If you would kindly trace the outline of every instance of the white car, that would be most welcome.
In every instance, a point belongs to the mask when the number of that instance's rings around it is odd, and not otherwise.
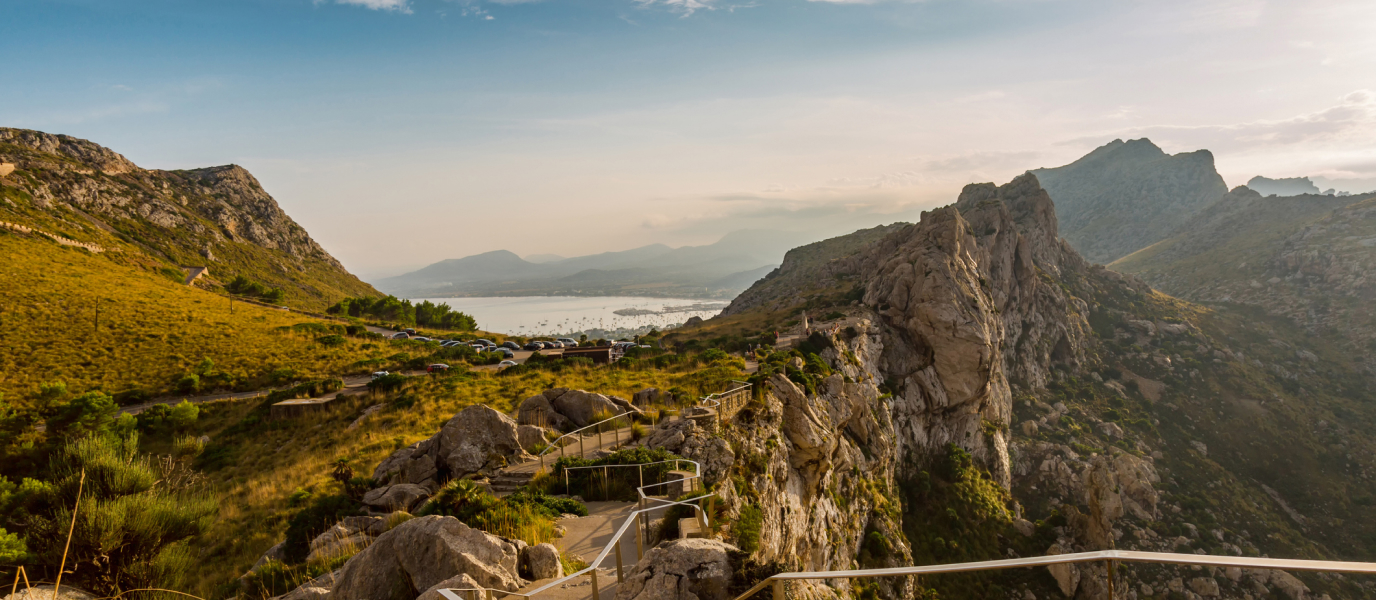
[[[390,339],[408,339],[411,337],[407,333],[403,332],[399,332],[392,335]]]
[[[371,378],[375,380],[389,375],[390,373],[387,371],[380,371],[371,373]]]
[[[497,366],[499,369],[508,367],[517,366],[517,362],[510,360],[504,360],[499,362]]]

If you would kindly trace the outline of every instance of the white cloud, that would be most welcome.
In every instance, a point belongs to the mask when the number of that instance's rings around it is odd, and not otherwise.
[[[412,13],[408,0],[335,0],[337,4],[361,6],[373,10],[383,10],[399,12],[407,14]]]
[[[680,14],[685,17],[689,16],[700,10],[714,10],[717,8],[715,0],[635,0],[642,8],[646,8],[657,5],[662,5],[672,11]]]

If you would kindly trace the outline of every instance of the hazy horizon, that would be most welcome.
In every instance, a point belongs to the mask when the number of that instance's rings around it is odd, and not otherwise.
[[[1364,28],[1376,19],[1376,4],[1333,0],[1294,5],[1258,0],[1191,2],[988,1],[969,2],[633,0],[611,1],[303,0],[277,3],[63,2],[9,6],[0,30],[7,79],[23,87],[0,108],[0,124],[84,137],[121,152],[142,167],[170,169],[237,163],[254,173],[285,210],[352,271],[373,280],[435,262],[494,250],[572,256],[654,244],[704,245],[740,228],[814,231],[826,235],[917,217],[920,210],[951,202],[966,182],[1005,182],[1027,169],[1062,165],[1113,139],[1149,137],[1170,154],[1208,148],[1230,188],[1256,176],[1314,178],[1319,187],[1358,192],[1376,188],[1376,153],[1369,144],[1376,120],[1376,45]]]

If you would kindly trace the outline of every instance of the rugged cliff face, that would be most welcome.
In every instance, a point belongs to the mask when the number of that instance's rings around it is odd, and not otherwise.
[[[766,391],[722,431],[736,451],[729,494],[736,518],[756,505],[764,516],[756,558],[782,569],[829,569],[851,562],[870,565],[951,562],[1111,548],[1284,556],[1335,556],[1365,536],[1344,525],[1371,509],[1325,502],[1335,494],[1363,494],[1371,465],[1354,454],[1332,465],[1329,437],[1344,448],[1373,447],[1373,441],[1351,429],[1334,430],[1329,417],[1337,412],[1372,419],[1349,362],[1325,357],[1309,371],[1261,362],[1298,351],[1281,323],[1202,309],[1153,292],[1141,281],[1088,263],[1058,237],[1054,205],[1032,175],[1002,185],[968,185],[958,201],[833,259],[789,265],[736,300],[719,323],[733,328],[755,316],[785,333],[783,345],[762,361],[756,380]],[[1120,597],[1273,593],[1307,594],[1303,587],[1366,594],[1343,578],[1299,581],[1288,575],[1133,567],[1120,569]],[[924,587],[952,597],[1055,596],[1106,597],[1104,567],[1087,566],[885,583],[876,590],[893,598]],[[806,308],[811,315],[835,313],[806,331],[768,318]],[[825,290],[793,299],[766,289]],[[1335,515],[1322,527],[1306,511]],[[1261,448],[1286,446],[1284,456]],[[711,320],[700,336],[713,336]]]
[[[82,241],[143,252],[174,266],[210,266],[210,277],[225,282],[239,274],[286,291],[288,299],[315,307],[344,295],[381,295],[352,275],[283,210],[248,171],[236,165],[181,171],[143,170],[118,153],[86,140],[29,130],[0,128],[0,161],[16,163],[16,171],[6,178],[0,220],[22,224]]]

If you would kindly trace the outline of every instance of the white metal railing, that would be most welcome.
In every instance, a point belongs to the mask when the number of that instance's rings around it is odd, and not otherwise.
[[[564,443],[565,439],[576,435],[578,439],[580,458],[586,458],[585,449],[583,443],[585,436],[582,432],[592,428],[597,427],[598,442],[599,448],[602,444],[602,424],[636,414],[629,411],[623,411],[615,416],[590,424],[560,436],[546,446],[538,455],[542,470],[546,468],[545,461],[546,455],[551,453],[557,445],[561,457],[565,456],[564,446],[573,444],[570,442]],[[612,432],[615,438],[615,444],[620,445],[620,428],[613,425]]]
[[[608,544],[589,565],[583,569],[555,580],[534,590],[522,593],[482,587],[476,588],[454,588],[437,590],[448,600],[479,600],[479,592],[488,600],[493,600],[494,593],[528,598],[584,575],[590,573],[593,600],[600,600],[597,570],[610,554],[614,554],[618,583],[624,580],[624,569],[621,551],[621,540],[634,522],[637,526],[636,541],[636,556],[637,562],[643,557],[644,547],[649,543],[649,512],[678,505],[691,507],[705,529],[709,524],[715,493],[708,493],[684,500],[673,500],[653,497],[646,494],[644,489],[671,483],[691,482],[701,477],[701,465],[695,461],[684,459],[673,459],[632,465],[603,465],[579,467],[570,467],[566,469],[584,469],[615,468],[636,466],[642,468],[646,466],[671,462],[692,464],[696,473],[693,477],[639,486],[637,490],[640,497],[639,508],[631,513],[613,535]],[[706,510],[696,502],[709,502]],[[468,598],[461,597],[456,592],[468,592]],[[653,506],[646,506],[651,501],[660,503]]]
[[[1262,558],[1111,550],[1023,558],[949,564],[872,569],[779,573],[763,580],[734,600],[746,600],[767,586],[772,586],[772,600],[785,600],[784,584],[791,580],[864,578],[948,573],[1032,567],[1091,562],[1106,562],[1108,567],[1109,598],[1113,598],[1114,568],[1115,562],[1138,562],[1164,564],[1344,572],[1376,574],[1376,563]]]

